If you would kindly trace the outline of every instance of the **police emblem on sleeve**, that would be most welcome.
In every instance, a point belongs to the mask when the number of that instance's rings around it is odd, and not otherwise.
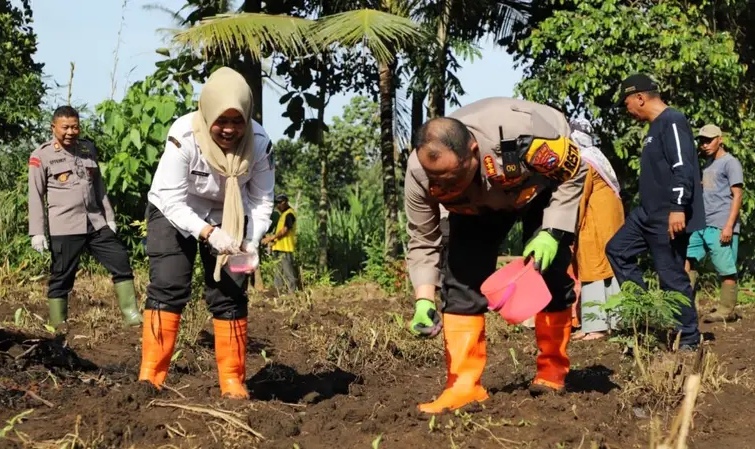
[[[530,167],[537,172],[549,178],[562,182],[572,178],[578,169],[581,159],[578,147],[566,137],[553,140],[536,139],[527,154],[526,159]]]
[[[557,154],[549,147],[547,143],[542,143],[533,156],[530,163],[537,172],[544,173],[548,173],[554,170],[558,166],[559,158]]]

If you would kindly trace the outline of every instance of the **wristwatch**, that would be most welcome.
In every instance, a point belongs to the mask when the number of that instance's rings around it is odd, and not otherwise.
[[[564,243],[570,245],[574,238],[574,233],[569,232],[558,229],[552,228],[547,228],[543,230],[549,233],[553,237],[560,243]]]

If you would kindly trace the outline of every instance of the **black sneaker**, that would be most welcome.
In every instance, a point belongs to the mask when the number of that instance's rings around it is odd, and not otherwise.
[[[679,352],[694,352],[698,350],[699,346],[699,344],[695,343],[692,343],[688,344],[680,344],[680,345],[678,349]]]

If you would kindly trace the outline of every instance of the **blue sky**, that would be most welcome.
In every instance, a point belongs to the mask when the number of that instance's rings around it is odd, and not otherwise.
[[[154,63],[161,58],[154,50],[166,44],[166,37],[157,29],[174,27],[170,16],[161,12],[144,10],[143,5],[156,3],[177,11],[185,3],[181,0],[129,0],[124,11],[122,0],[32,0],[34,19],[33,27],[38,37],[38,51],[34,59],[45,64],[44,71],[48,85],[68,85],[71,61],[75,64],[72,94],[74,104],[85,103],[92,106],[110,97],[115,82],[114,99],[120,99],[128,85],[143,78],[154,71]],[[491,96],[511,96],[522,72],[513,68],[512,58],[489,42],[483,44],[483,57],[473,62],[465,62],[457,74],[467,92],[461,99],[462,104]],[[263,94],[264,126],[274,141],[281,138],[289,122],[279,115],[285,110],[278,102],[279,94],[266,87]],[[343,94],[331,100],[326,113],[327,118],[339,115],[351,94]],[[67,86],[50,90],[51,103],[57,104],[67,96]],[[117,67],[114,54],[118,41],[118,31],[124,16]]]

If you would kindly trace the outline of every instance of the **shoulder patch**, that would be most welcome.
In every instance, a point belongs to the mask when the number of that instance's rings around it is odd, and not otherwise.
[[[274,170],[275,166],[274,156],[274,152],[272,146],[272,142],[270,142],[266,150],[269,169],[270,170]]]
[[[32,155],[29,160],[28,162],[28,166],[31,167],[40,168],[41,166],[41,160],[39,157],[35,156]]]
[[[170,142],[178,148],[181,148],[181,144],[180,143],[176,138],[172,136],[168,136],[168,141]]]
[[[580,153],[578,148],[569,138],[560,138],[554,140],[534,139],[531,146],[526,155],[527,163],[537,172],[545,176],[556,180],[562,182],[572,178],[578,169],[581,159]]]
[[[79,151],[83,154],[90,154],[94,152],[94,144],[90,141],[82,139],[80,139],[79,142],[78,147]]]

